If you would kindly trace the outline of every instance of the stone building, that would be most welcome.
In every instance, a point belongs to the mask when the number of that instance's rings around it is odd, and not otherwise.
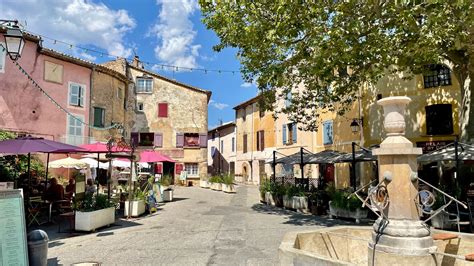
[[[236,114],[236,133],[237,145],[236,152],[235,177],[236,181],[252,183],[253,184],[259,184],[261,179],[270,176],[272,172],[271,165],[264,162],[273,156],[273,151],[275,148],[275,123],[271,112],[261,110],[258,104],[259,95],[234,107]]]
[[[177,164],[157,164],[156,172],[178,176],[184,168],[187,172],[189,180],[195,183],[201,177],[207,177],[207,130],[208,122],[207,118],[208,104],[212,92],[204,90],[170,79],[145,69],[137,56],[131,63],[121,59],[105,63],[104,65],[117,71],[126,76],[133,83],[129,84],[127,94],[135,100],[135,111],[133,117],[130,135],[131,140],[138,144],[138,150],[153,149],[176,160]]]
[[[235,175],[236,146],[236,128],[234,122],[228,122],[223,124],[208,131],[208,173],[212,175],[225,174]]]

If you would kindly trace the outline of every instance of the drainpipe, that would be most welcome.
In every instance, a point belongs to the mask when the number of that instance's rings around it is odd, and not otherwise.
[[[89,119],[88,124],[91,124],[91,121],[93,121],[93,111],[92,102],[93,84],[94,78],[95,66],[92,66],[91,70],[90,79],[90,84],[89,103]],[[88,127],[88,132],[89,140],[86,142],[90,143],[90,139],[92,136],[92,131],[91,127]]]

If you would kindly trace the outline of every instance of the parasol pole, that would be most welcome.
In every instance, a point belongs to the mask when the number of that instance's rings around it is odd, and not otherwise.
[[[46,172],[45,175],[45,181],[44,194],[46,194],[47,187],[49,182],[48,180],[49,164],[50,157],[50,153],[48,151],[47,156]]]
[[[455,149],[455,164],[456,162],[455,181],[457,187],[459,184],[459,159],[458,148],[459,142],[458,144],[458,140],[457,136],[454,143]]]
[[[354,189],[355,192],[357,186],[356,183],[356,168],[355,170],[356,165],[355,152],[355,147],[356,143],[354,142],[352,142],[352,161],[351,176],[351,180],[350,180]]]
[[[96,176],[94,182],[95,183],[97,184],[97,195],[99,195],[99,182],[98,184],[99,173],[100,153],[97,153],[97,161]],[[87,183],[87,180],[86,181]]]
[[[28,170],[28,191],[25,193],[28,197],[28,201],[30,197],[31,181],[31,176],[30,167],[31,153],[28,153],[27,172]]]

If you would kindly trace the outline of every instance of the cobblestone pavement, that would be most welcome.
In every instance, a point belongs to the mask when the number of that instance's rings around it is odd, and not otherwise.
[[[229,194],[196,187],[176,187],[175,192],[175,200],[160,207],[159,211],[153,215],[127,221],[122,219],[114,226],[89,234],[65,238],[54,238],[49,244],[48,265],[63,264],[67,265],[83,262],[97,262],[107,265],[220,265],[278,265],[278,247],[284,234],[289,231],[315,229],[324,226],[333,226],[344,222],[289,211],[260,204],[257,186],[238,186],[237,194]]]

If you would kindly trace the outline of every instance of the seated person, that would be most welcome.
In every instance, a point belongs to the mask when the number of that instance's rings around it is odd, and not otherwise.
[[[50,185],[46,192],[44,196],[44,199],[49,201],[52,202],[65,199],[64,198],[64,189],[62,185],[58,184],[58,182],[56,178],[52,178],[50,181]]]
[[[86,189],[85,193],[88,194],[94,194],[97,190],[95,185],[94,184],[92,179],[88,179],[86,183]]]
[[[66,191],[65,197],[71,199],[73,196],[75,192],[75,180],[74,178],[70,178],[69,180],[69,184],[66,186],[65,193]]]

